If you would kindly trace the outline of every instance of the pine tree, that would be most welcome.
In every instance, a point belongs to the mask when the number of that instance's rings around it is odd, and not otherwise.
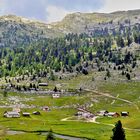
[[[129,47],[132,42],[132,38],[130,38],[129,34],[127,37],[127,42],[128,40],[127,44]]]
[[[109,79],[111,76],[111,74],[109,70],[107,69],[106,77],[107,76]]]
[[[49,130],[46,140],[55,140],[55,138],[53,134],[53,132],[50,128],[50,132]]]
[[[130,79],[131,81],[131,77],[129,73],[128,74],[127,72],[126,77],[129,81]]]
[[[123,128],[122,129],[122,124],[120,120],[116,123],[116,124],[114,128],[112,129],[113,133],[113,137],[112,135],[111,140],[126,140],[125,136],[125,132]]]
[[[57,92],[58,91],[56,86],[54,89],[54,92]]]
[[[54,80],[53,81],[55,80],[55,76],[52,70],[50,73],[50,80]]]
[[[3,96],[3,97],[7,97],[8,95],[7,91],[5,90],[4,89]]]

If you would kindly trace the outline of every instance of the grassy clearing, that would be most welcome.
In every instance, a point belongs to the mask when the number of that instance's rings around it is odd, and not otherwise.
[[[127,83],[118,83],[112,84],[114,83],[108,83],[101,85],[99,89],[102,91],[107,92],[108,92],[113,95],[116,96],[119,94],[119,97],[122,98],[129,100],[133,102],[137,100],[138,99],[140,95],[139,96],[140,86],[140,82],[129,82]]]
[[[52,97],[48,96],[41,96],[37,97],[34,97],[34,100],[32,101],[25,102],[30,105],[34,104],[33,105],[45,106],[47,105],[51,107],[51,106],[55,106],[59,107],[69,105],[67,106],[72,106],[78,104],[82,104],[86,103],[86,101],[90,98],[86,96],[76,96],[64,97],[57,99],[53,99]]]
[[[63,79],[59,80],[61,79],[57,79],[56,81],[47,81],[48,83],[48,87],[45,89],[52,89],[58,84],[60,84],[62,89],[67,89],[65,90],[70,89],[76,89],[80,88],[83,84],[84,82],[91,81],[92,77],[93,77],[94,73],[90,73],[87,75],[79,74],[78,76],[74,76],[69,78]],[[46,82],[46,79],[43,79],[43,82]]]

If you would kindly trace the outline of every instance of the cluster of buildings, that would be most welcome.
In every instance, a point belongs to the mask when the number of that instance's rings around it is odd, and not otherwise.
[[[129,112],[124,111],[120,113],[116,112],[110,112],[106,110],[102,110],[96,113],[98,114],[96,115],[101,116],[105,116],[112,117],[116,117],[125,116],[123,117],[129,116]]]
[[[83,108],[78,108],[78,112],[74,115],[76,116],[85,118],[90,119],[88,118],[93,118],[95,115],[89,111]]]
[[[21,112],[20,108],[13,108],[13,110],[11,111],[5,111],[3,115],[4,117],[9,118],[20,118],[21,116],[26,117],[30,117],[31,114],[34,115],[40,115],[42,114],[38,111],[35,111],[31,113],[28,112]],[[45,106],[41,108],[42,110],[48,112],[46,111],[50,111],[50,108],[47,106]]]
[[[92,118],[96,116],[101,116],[114,117],[118,117],[122,116],[125,117],[129,116],[129,112],[124,111],[120,113],[116,112],[110,112],[106,110],[102,110],[98,112],[95,114],[94,114],[91,112],[83,108],[79,108],[76,110],[78,110],[76,114],[74,115],[79,117],[88,118],[86,119]]]

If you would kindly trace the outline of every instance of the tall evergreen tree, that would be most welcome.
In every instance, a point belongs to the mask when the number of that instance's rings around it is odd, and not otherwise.
[[[55,140],[55,138],[53,134],[53,132],[50,128],[50,132],[49,130],[46,140]]]
[[[113,137],[112,135],[111,140],[126,140],[125,136],[125,132],[123,128],[122,129],[122,124],[120,120],[116,123],[116,124],[114,128],[112,129],[113,133]]]
[[[106,75],[109,79],[111,76],[111,74],[108,68],[107,71]]]

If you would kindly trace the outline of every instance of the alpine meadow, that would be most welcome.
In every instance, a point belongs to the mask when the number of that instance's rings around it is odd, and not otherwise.
[[[48,0],[23,1],[11,0],[11,5],[9,0],[1,0],[0,3],[0,140],[140,140],[140,9],[138,0],[130,0],[130,4],[124,1],[111,0],[77,0],[73,1],[63,0],[56,0],[52,1]]]

